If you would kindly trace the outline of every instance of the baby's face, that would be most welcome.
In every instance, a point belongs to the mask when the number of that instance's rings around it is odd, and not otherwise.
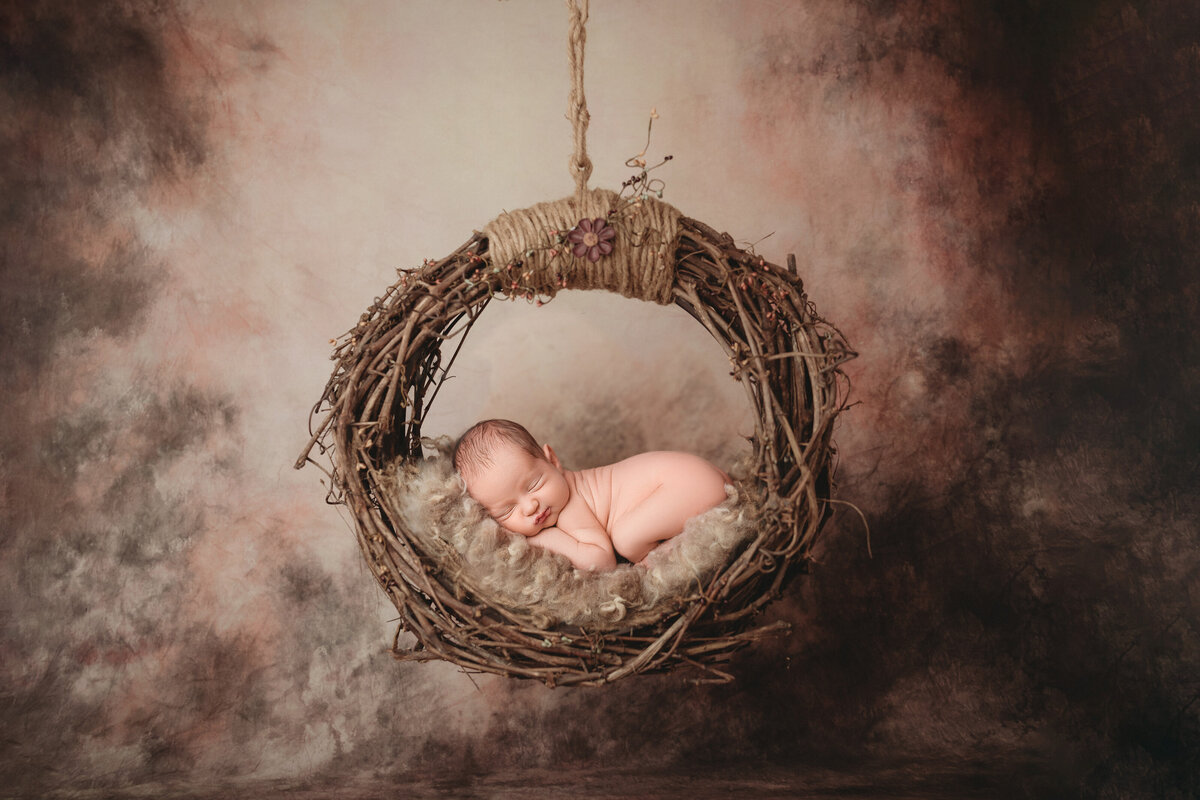
[[[482,505],[497,522],[508,531],[530,537],[545,528],[556,525],[559,514],[570,498],[570,488],[551,450],[546,447],[546,458],[536,458],[516,445],[503,443],[497,445],[492,455],[492,465],[480,469],[466,480],[468,493]]]

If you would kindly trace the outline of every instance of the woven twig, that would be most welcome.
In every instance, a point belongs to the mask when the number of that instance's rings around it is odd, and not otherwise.
[[[757,614],[779,593],[789,575],[804,570],[812,544],[829,509],[832,425],[846,399],[840,364],[854,355],[837,329],[817,316],[790,257],[788,270],[736,246],[730,236],[674,212],[670,240],[673,253],[661,267],[670,276],[668,298],[658,294],[661,281],[641,282],[649,301],[672,302],[689,313],[722,345],[754,411],[753,476],[759,490],[760,531],[707,585],[701,598],[648,626],[602,635],[578,628],[544,629],[482,596],[460,597],[434,557],[414,544],[414,536],[380,496],[385,470],[396,460],[422,458],[422,422],[471,326],[494,297],[545,302],[560,288],[620,287],[637,296],[624,274],[630,259],[617,252],[587,269],[572,269],[573,257],[552,246],[566,231],[547,229],[548,246],[524,251],[530,261],[544,262],[534,271],[520,257],[493,264],[494,252],[515,252],[510,242],[493,242],[479,232],[447,257],[406,273],[372,304],[334,351],[335,369],[312,415],[311,438],[296,466],[311,462],[314,449],[330,462],[330,502],[345,504],[352,515],[364,558],[401,615],[392,653],[403,659],[445,659],[467,670],[538,679],[552,685],[601,685],[630,675],[691,667],[701,669],[703,680],[726,681],[732,677],[718,667],[736,650],[787,625],[756,625]],[[626,234],[638,229],[643,202],[610,208],[609,219]],[[644,236],[629,247],[662,248],[665,239]],[[400,632],[407,630],[417,638],[414,649],[400,648]],[[572,197],[562,202],[566,215],[578,210]]]

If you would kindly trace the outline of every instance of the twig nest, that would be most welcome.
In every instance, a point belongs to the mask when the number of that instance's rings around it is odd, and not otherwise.
[[[596,189],[578,203],[574,197],[500,215],[449,256],[406,272],[372,304],[334,350],[335,369],[313,413],[312,439],[296,466],[309,462],[314,448],[330,462],[330,500],[348,507],[367,563],[401,616],[392,653],[403,659],[445,659],[469,670],[540,679],[551,685],[601,685],[632,674],[694,667],[705,680],[730,680],[720,666],[737,649],[784,626],[760,624],[758,613],[781,589],[789,575],[802,570],[829,507],[832,426],[846,399],[840,364],[854,355],[837,329],[817,316],[797,274],[736,246],[731,238],[647,195],[631,199]],[[600,289],[647,301],[680,306],[721,344],[757,418],[744,494],[754,497],[753,528],[733,544],[724,562],[706,571],[681,601],[606,622],[593,615],[565,616],[514,601],[509,589],[464,573],[461,556],[436,543],[453,540],[454,532],[436,531],[403,510],[396,482],[412,480],[423,460],[421,424],[472,324],[494,298],[544,303],[563,289]],[[399,645],[403,630],[416,637],[412,648]],[[623,612],[615,600],[609,618]]]
[[[665,614],[701,598],[712,575],[727,562],[735,547],[750,539],[757,528],[754,512],[758,505],[733,485],[726,486],[727,501],[688,521],[683,532],[672,540],[670,548],[661,548],[648,556],[644,565],[621,564],[614,569],[595,572],[576,570],[566,558],[504,531],[467,493],[452,464],[450,439],[438,441],[436,454],[419,462],[402,462],[387,476],[378,497],[383,512],[390,520],[399,520],[422,552],[432,555],[459,598],[486,597],[506,608],[527,627],[546,629],[573,626],[599,635],[654,623]]]

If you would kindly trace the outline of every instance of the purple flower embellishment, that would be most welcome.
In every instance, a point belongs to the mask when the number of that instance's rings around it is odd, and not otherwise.
[[[573,253],[576,257],[585,258],[594,263],[598,261],[601,257],[610,254],[614,248],[613,240],[616,236],[616,231],[602,218],[589,219],[585,218],[579,221],[576,227],[568,233],[567,239],[573,246]]]

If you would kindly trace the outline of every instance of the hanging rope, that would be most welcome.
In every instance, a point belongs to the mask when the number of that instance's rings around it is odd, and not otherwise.
[[[568,52],[571,83],[568,113],[573,126],[574,142],[574,152],[570,159],[569,168],[575,182],[577,202],[582,206],[587,183],[592,171],[592,163],[588,157],[586,149],[586,134],[589,118],[584,90],[584,56],[586,37],[585,25],[588,18],[588,0],[567,0],[569,12]]]

